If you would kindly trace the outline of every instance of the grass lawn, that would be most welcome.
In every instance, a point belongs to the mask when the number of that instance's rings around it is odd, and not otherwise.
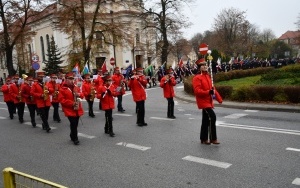
[[[261,76],[259,75],[257,76],[247,77],[238,79],[234,79],[227,81],[223,81],[215,83],[216,86],[232,86],[234,90],[242,86],[247,86],[256,85],[259,80],[260,80]]]

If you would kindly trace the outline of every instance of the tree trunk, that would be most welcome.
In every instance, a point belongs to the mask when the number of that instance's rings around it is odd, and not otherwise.
[[[14,70],[13,63],[13,52],[12,48],[6,48],[6,63],[8,71],[9,76],[10,75],[14,75],[16,74],[16,70]]]

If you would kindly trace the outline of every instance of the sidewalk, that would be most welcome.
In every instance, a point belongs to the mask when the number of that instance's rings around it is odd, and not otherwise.
[[[214,103],[215,107],[234,108],[240,109],[257,110],[272,111],[289,112],[300,113],[300,104],[294,104],[296,105],[288,104],[290,105],[281,104],[277,104],[257,103],[238,102],[228,101],[223,101],[222,105],[221,103],[220,105],[217,101],[214,101]],[[195,103],[196,101],[195,97],[187,94],[186,93],[183,89],[181,90],[177,90],[176,93],[176,97],[174,97],[184,101]]]

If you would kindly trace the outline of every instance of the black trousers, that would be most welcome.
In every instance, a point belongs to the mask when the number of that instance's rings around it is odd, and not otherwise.
[[[36,104],[27,104],[27,106],[29,110],[31,121],[32,124],[35,124],[35,113],[37,108]]]
[[[123,110],[122,103],[122,95],[118,95],[117,97],[118,101],[117,107],[118,109],[118,111],[122,111]]]
[[[144,119],[145,115],[145,102],[144,100],[142,101],[138,101],[136,102],[137,112],[137,124],[141,123],[145,123]]]
[[[59,103],[57,102],[53,102],[51,103],[54,109],[53,116],[53,120],[55,120],[60,121],[59,110]]]
[[[25,103],[23,102],[18,102],[20,103],[16,103],[15,105],[17,109],[17,111],[18,117],[20,121],[23,120],[24,113]]]
[[[40,112],[40,116],[41,118],[43,123],[42,126],[43,124],[43,129],[48,129],[50,127],[48,121],[50,106],[48,106],[44,107],[38,108],[39,114]]]
[[[70,137],[72,141],[77,141],[78,139],[78,129],[77,131],[78,127],[79,119],[80,117],[79,116],[73,117],[74,116],[70,116],[68,117],[70,124]]]
[[[200,140],[204,141],[208,140],[208,136],[210,140],[210,141],[215,140],[217,140],[216,127],[216,117],[215,113],[212,108],[206,108],[202,110],[202,122],[200,134]]]
[[[89,116],[94,116],[93,107],[93,105],[94,101],[90,101],[89,99],[87,100],[86,100],[88,104],[89,112]]]
[[[167,98],[168,103],[167,116],[170,117],[174,116],[174,101],[172,96],[171,98]]]
[[[7,105],[10,118],[13,119],[13,115],[15,111],[15,105],[13,101],[8,101],[10,102],[6,102]]]
[[[105,126],[105,132],[109,132],[107,133],[113,132],[112,117],[112,109],[107,109],[109,110],[105,110],[105,117],[106,121]]]

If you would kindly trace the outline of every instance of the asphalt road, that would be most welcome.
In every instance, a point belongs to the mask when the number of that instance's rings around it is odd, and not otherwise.
[[[76,146],[69,140],[69,123],[61,111],[62,123],[52,122],[52,108],[50,112],[49,124],[53,129],[48,134],[39,127],[33,129],[30,124],[29,113],[25,112],[25,123],[20,124],[17,119],[9,120],[5,102],[0,102],[0,169],[7,167],[73,188],[108,187],[132,188],[151,187],[167,188],[172,187],[228,187],[232,188],[249,187],[273,187],[300,187],[300,118],[299,113],[236,109],[219,107],[215,108],[217,119],[217,132],[220,145],[201,145],[199,141],[199,134],[202,116],[195,103],[175,99],[175,112],[176,120],[166,119],[166,109],[167,101],[162,96],[162,90],[158,86],[147,90],[148,96],[146,103],[146,127],[138,127],[136,123],[135,104],[129,91],[123,99],[124,113],[119,113],[115,110],[113,114],[114,119],[113,124],[116,137],[112,138],[104,133],[104,112],[98,110],[98,101],[94,105],[96,117],[91,119],[86,112],[79,127],[79,135],[80,145]],[[182,85],[178,85],[176,91],[182,90]],[[41,121],[38,117],[36,122],[41,126]],[[0,185],[3,185],[3,178],[0,178]],[[2,95],[0,101],[4,101]],[[86,108],[87,103],[83,102]]]

